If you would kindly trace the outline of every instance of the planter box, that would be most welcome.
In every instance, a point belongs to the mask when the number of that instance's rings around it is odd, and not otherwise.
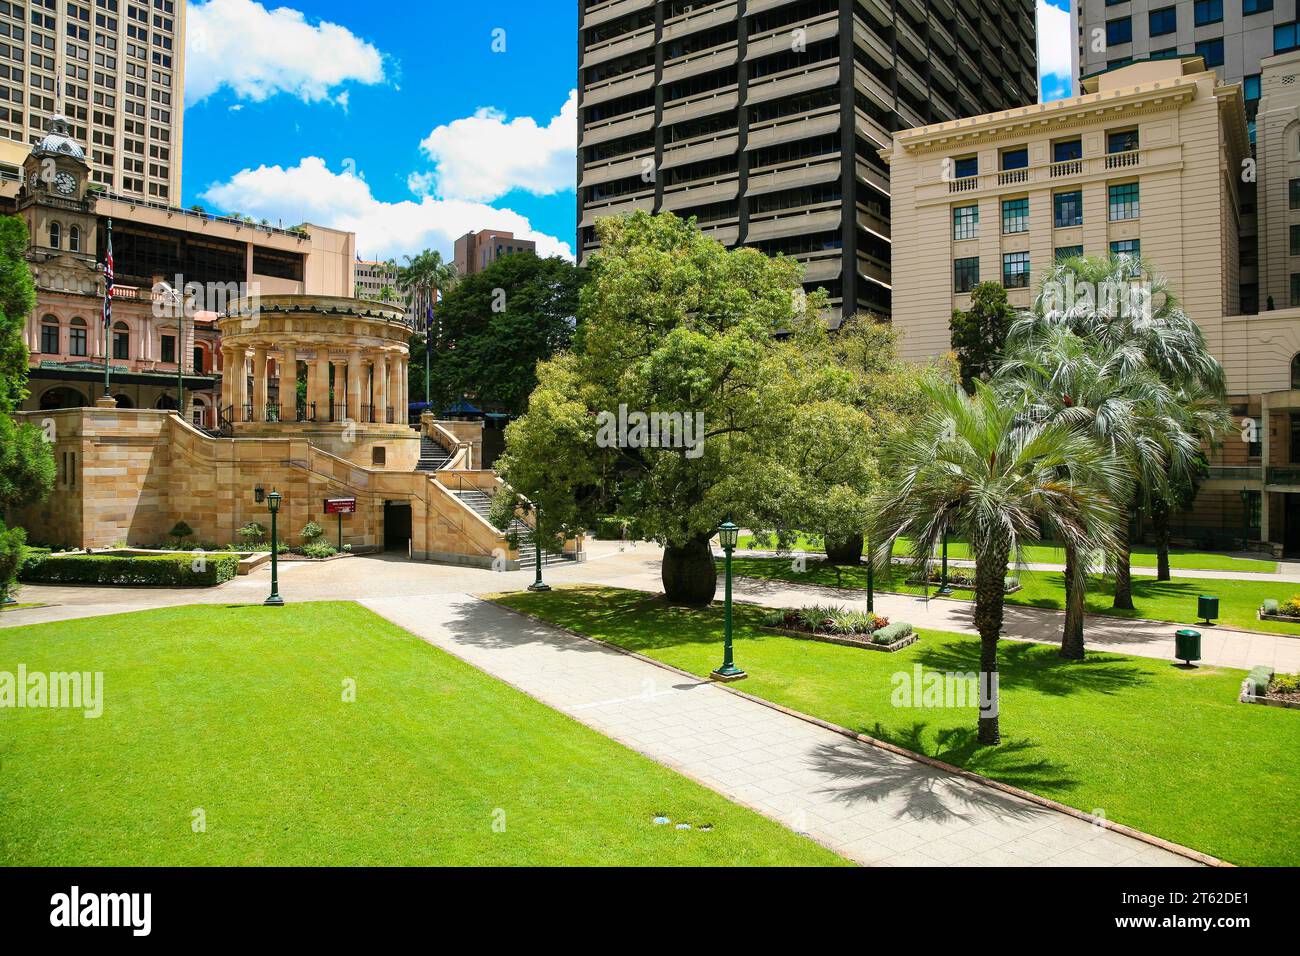
[[[895,652],[917,642],[920,636],[915,632],[889,645],[880,645],[872,643],[871,638],[865,635],[845,635],[816,633],[793,629],[770,627],[763,627],[759,630],[785,636],[863,649],[887,652]]]
[[[1295,709],[1300,710],[1300,700],[1262,696],[1255,696],[1248,699],[1243,696],[1242,701],[1247,703],[1260,704],[1287,709]]]
[[[1290,623],[1300,624],[1300,617],[1278,614],[1268,614],[1261,608],[1257,610],[1257,619],[1264,621],[1268,621]]]
[[[956,584],[950,581],[949,588],[955,591],[968,591],[973,592],[973,585],[966,585]],[[1013,594],[1023,590],[1023,585],[1017,584],[1011,587],[1004,586],[1004,594]],[[905,583],[910,586],[924,586],[927,582],[921,579],[912,578],[906,580]],[[935,579],[928,582],[931,587],[937,588],[943,586],[940,579]]]

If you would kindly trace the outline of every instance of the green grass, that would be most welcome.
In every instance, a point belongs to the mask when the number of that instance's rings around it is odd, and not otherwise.
[[[1259,620],[1255,614],[1266,598],[1285,599],[1300,591],[1300,585],[1282,582],[1174,578],[1164,583],[1151,577],[1132,577],[1134,611],[1113,609],[1113,581],[1098,577],[1090,578],[1087,600],[1088,612],[1110,616],[1144,619],[1182,624],[1197,624],[1197,598],[1204,593],[1220,597],[1220,617],[1217,623],[1252,631],[1300,635],[1300,624]],[[736,575],[794,583],[861,589],[866,587],[866,566],[838,567],[810,559],[804,571],[795,571],[791,560],[783,558],[733,558],[733,570]],[[1026,571],[1016,573],[1022,589],[1006,596],[1006,604],[1063,610],[1065,599],[1064,575],[1060,572]],[[914,594],[923,593],[923,587],[905,584],[906,569],[900,567],[888,578],[877,577],[875,585],[878,590]],[[969,590],[956,589],[956,598],[970,597]]]
[[[974,740],[977,710],[899,707],[891,704],[892,675],[915,667],[944,673],[978,671],[978,642],[970,637],[926,631],[918,644],[888,655],[759,632],[760,607],[736,606],[736,662],[751,675],[740,686],[744,691],[1074,806],[1242,865],[1300,865],[1300,820],[1294,809],[1300,786],[1300,712],[1235,702],[1245,672],[1218,668],[1183,669],[1157,660],[1091,652],[1084,662],[1063,661],[1052,646],[1008,642],[1000,647],[1002,746],[982,749]],[[587,588],[505,596],[502,603],[703,676],[721,663],[721,610],[691,611],[672,608],[640,592]],[[932,793],[906,793],[918,808],[933,812]],[[886,793],[889,779],[865,785]]]
[[[87,720],[79,710],[0,710],[0,862],[9,865],[821,865],[846,863],[822,847],[608,739],[351,603],[319,603],[284,607],[186,607],[0,630],[0,671],[103,671],[104,716]],[[715,829],[682,831],[652,822],[656,814]],[[343,679],[356,680],[356,702],[342,702]],[[206,813],[206,832],[192,832],[192,811]]]
[[[1278,567],[1275,561],[1264,559],[1245,559],[1213,552],[1170,549],[1170,565],[1173,570],[1221,570],[1241,572],[1275,573]],[[1033,564],[1064,564],[1064,554],[1061,549],[1048,545],[1030,545],[1025,548],[1025,562]],[[1156,549],[1145,545],[1134,545],[1131,562],[1134,567],[1154,569],[1157,565]],[[792,547],[796,550],[824,552],[823,544],[801,533]],[[962,540],[950,539],[949,556],[956,559],[971,559],[969,546]],[[911,555],[911,542],[904,537],[895,542],[894,555],[902,557]],[[739,546],[743,549],[755,547],[754,537],[746,536],[740,540]]]

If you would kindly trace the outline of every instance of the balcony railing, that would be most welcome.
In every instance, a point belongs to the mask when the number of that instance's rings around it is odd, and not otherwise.
[[[998,185],[1003,186],[1023,184],[1028,182],[1029,176],[1029,171],[1026,167],[1021,169],[1009,170],[999,172],[998,177]]]
[[[949,189],[950,193],[958,193],[971,191],[975,191],[979,186],[979,176],[971,176],[958,179],[950,180],[949,185]]]
[[[1076,159],[1052,163],[1049,168],[1049,176],[1053,178],[1081,175],[1084,167],[1082,159]]]
[[[1133,167],[1139,165],[1140,161],[1140,152],[1137,150],[1108,154],[1105,159],[1105,169],[1110,170]]]
[[[947,194],[959,194],[1021,186],[1088,175],[1097,175],[1116,170],[1137,170],[1147,162],[1140,149],[1128,152],[1108,154],[1050,163],[1039,164],[1020,169],[995,171],[954,179],[946,179]]]

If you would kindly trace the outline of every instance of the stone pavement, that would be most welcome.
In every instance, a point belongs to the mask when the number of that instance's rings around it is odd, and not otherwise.
[[[466,595],[362,599],[362,604],[447,652],[663,764],[818,841],[857,862],[872,865],[1193,866],[1195,861],[1145,842],[858,741],[699,680],[541,624]]]

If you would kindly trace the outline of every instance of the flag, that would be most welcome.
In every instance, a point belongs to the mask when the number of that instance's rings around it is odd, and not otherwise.
[[[103,318],[105,331],[110,328],[112,313],[112,300],[114,285],[114,262],[112,248],[112,228],[110,219],[107,230],[107,245],[104,269],[105,281],[105,294],[103,308]]]

